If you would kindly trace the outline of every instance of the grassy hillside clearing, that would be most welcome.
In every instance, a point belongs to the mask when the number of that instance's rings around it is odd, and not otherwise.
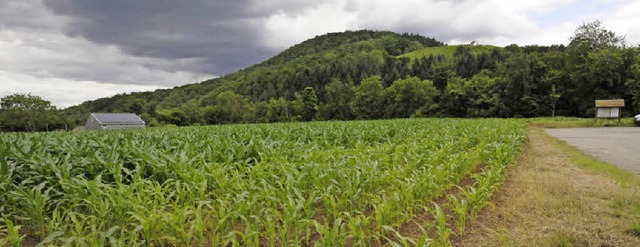
[[[477,55],[485,53],[489,53],[496,49],[504,49],[499,47],[490,45],[451,45],[449,46],[428,47],[419,50],[403,54],[397,57],[402,58],[409,58],[412,60],[424,58],[431,56],[437,57],[438,56],[443,56],[447,58],[452,58],[456,50],[461,46],[469,48],[472,54]]]

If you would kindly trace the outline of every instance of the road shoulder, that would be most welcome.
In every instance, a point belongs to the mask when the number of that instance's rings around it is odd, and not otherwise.
[[[482,211],[475,222],[471,224],[466,234],[453,244],[457,246],[591,246],[640,246],[640,180],[637,176],[607,164],[595,160],[545,134],[541,128],[534,126],[530,128],[525,149],[502,188],[494,195],[493,205]]]

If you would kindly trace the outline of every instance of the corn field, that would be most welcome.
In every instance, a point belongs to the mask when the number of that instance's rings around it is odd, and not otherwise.
[[[134,130],[44,133],[20,133],[0,134],[0,247],[28,242],[42,245],[101,246],[182,246],[186,245],[229,246],[305,246],[448,245],[450,237],[464,233],[466,223],[473,220],[477,212],[489,203],[489,198],[505,178],[509,166],[514,164],[525,138],[526,120],[484,119],[405,119],[399,120],[236,125],[178,128],[154,128]]]

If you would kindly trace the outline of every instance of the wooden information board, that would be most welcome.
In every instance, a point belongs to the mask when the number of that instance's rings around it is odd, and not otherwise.
[[[621,108],[623,108],[625,104],[623,99],[615,99],[611,100],[595,100],[596,114],[595,119],[601,118],[604,119],[618,119],[618,124],[620,123],[621,115]]]

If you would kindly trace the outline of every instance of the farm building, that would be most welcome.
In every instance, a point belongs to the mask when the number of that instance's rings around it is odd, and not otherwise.
[[[130,113],[91,113],[89,117],[85,123],[85,130],[104,129],[114,129],[137,128],[145,128],[145,122],[138,116],[134,114]]]

